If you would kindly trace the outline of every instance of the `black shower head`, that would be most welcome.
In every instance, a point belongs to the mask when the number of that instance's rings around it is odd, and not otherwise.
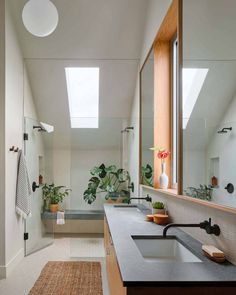
[[[219,134],[228,133],[228,131],[232,131],[232,127],[226,127],[222,129],[217,132]]]
[[[134,127],[130,126],[126,127],[123,131],[122,129],[121,133],[127,132],[127,134],[130,130],[134,130]]]

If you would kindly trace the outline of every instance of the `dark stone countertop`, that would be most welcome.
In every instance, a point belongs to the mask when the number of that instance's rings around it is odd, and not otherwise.
[[[204,256],[201,248],[202,244],[178,228],[173,228],[168,230],[168,235],[174,235],[194,254],[203,262],[153,262],[145,261],[134,242],[132,236],[162,236],[163,226],[145,221],[145,215],[150,214],[150,210],[146,209],[143,206],[138,208],[118,208],[106,203],[104,207],[115,250],[120,271],[124,286],[204,286],[236,286],[236,267],[228,262],[221,264],[215,263]]]

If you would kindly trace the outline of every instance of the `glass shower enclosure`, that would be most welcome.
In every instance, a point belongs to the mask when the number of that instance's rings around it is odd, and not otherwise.
[[[27,217],[25,224],[25,255],[28,255],[37,251],[53,243],[53,225],[52,221],[46,221],[42,220],[42,214],[44,206],[42,195],[42,185],[45,183],[53,183],[52,162],[53,133],[48,133],[40,129],[40,122],[30,118],[24,118],[24,153],[28,169],[29,177],[31,183],[35,182],[38,187],[36,189],[31,196],[31,216]]]

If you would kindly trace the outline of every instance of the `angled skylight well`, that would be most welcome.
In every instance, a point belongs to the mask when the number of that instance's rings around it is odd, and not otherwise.
[[[69,106],[71,124],[71,128],[99,128],[99,67],[66,67],[65,70],[66,77]]]
[[[183,68],[183,129],[186,129],[188,122],[190,118],[195,105],[200,93],[209,70],[208,68]]]

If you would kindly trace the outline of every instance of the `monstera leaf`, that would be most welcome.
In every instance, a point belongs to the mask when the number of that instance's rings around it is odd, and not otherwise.
[[[141,171],[142,181],[141,179],[142,184],[150,186],[153,186],[153,171],[152,167],[148,164],[146,166],[142,166]]]
[[[92,204],[96,199],[96,194],[95,194],[89,189],[88,189],[84,192],[83,196],[84,200],[89,204]]]
[[[99,165],[101,166],[96,166],[89,171],[92,176],[89,180],[88,186],[83,195],[84,201],[91,205],[95,200],[98,193],[107,192],[105,198],[115,198],[119,195],[123,195],[129,197],[129,190],[124,190],[128,185],[130,181],[130,177],[129,172],[123,169],[119,169],[114,165],[107,166],[107,167],[103,164]],[[127,181],[127,185],[126,184]]]
[[[112,173],[112,174],[116,172],[117,168],[115,165],[110,165],[112,166],[108,166],[106,169],[105,167],[105,170],[107,173]]]
[[[120,183],[128,181],[130,181],[130,177],[128,171],[127,171],[123,169],[118,169],[117,172],[117,176],[118,180]]]

